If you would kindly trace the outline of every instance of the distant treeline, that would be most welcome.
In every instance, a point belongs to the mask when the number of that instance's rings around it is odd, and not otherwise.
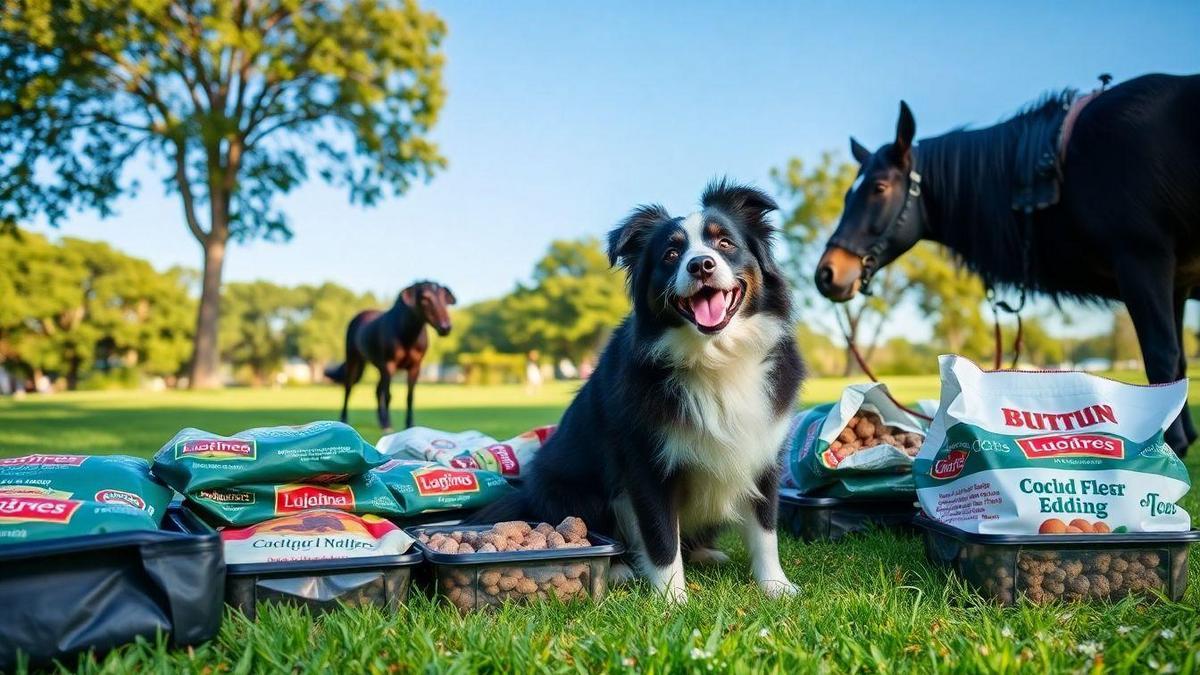
[[[36,234],[0,238],[0,363],[11,379],[26,383],[53,382],[58,388],[136,386],[154,380],[173,387],[187,370],[196,310],[197,273],[184,269],[155,270],[148,262],[122,253],[105,244],[66,237],[56,244]],[[568,375],[589,368],[613,328],[629,310],[622,278],[612,270],[597,239],[552,242],[528,278],[500,297],[453,309],[454,330],[447,338],[434,337],[426,362],[433,374],[473,382],[513,381],[522,378],[527,356],[533,351],[544,364]],[[228,380],[256,385],[288,381],[319,381],[324,366],[342,360],[346,323],[360,309],[389,306],[394,299],[362,294],[333,283],[288,287],[264,281],[225,283],[222,295],[220,349]],[[1084,339],[1058,339],[1048,334],[1037,316],[1025,319],[1022,362],[1046,366],[1098,361],[1121,364],[1139,359],[1137,341],[1124,309],[1114,313],[1113,329]],[[932,373],[937,354],[953,349],[990,363],[992,343],[988,338],[955,343],[937,334],[937,328],[932,342],[916,343],[900,337],[862,344],[867,359],[880,374]],[[829,309],[803,305],[796,336],[813,375],[838,375],[847,373],[847,352],[842,342],[810,329],[803,318]],[[977,325],[976,337],[990,338],[990,326]],[[1011,346],[1012,326],[1007,327],[1006,346]],[[1190,354],[1196,337],[1188,334]]]

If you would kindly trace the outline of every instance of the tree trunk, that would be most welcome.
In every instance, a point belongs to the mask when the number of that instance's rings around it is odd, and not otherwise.
[[[204,246],[204,264],[202,288],[195,334],[189,386],[193,388],[216,388],[221,386],[219,371],[220,366],[218,338],[218,330],[220,311],[221,280],[226,244],[225,238],[215,235],[220,231],[214,226],[213,231]]]

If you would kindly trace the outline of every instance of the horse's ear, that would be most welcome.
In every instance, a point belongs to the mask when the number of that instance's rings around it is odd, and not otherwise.
[[[416,285],[413,285],[402,290],[399,297],[400,301],[410,308],[415,308],[416,304]]]
[[[850,146],[853,158],[861,165],[865,165],[872,155],[871,151],[857,141],[854,137],[850,137]]]
[[[900,101],[900,111],[897,126],[896,138],[892,147],[892,155],[897,164],[904,164],[908,157],[915,135],[915,119],[906,102]]]
[[[640,205],[608,234],[608,254],[610,265],[615,265],[619,262],[626,268],[632,267],[632,260],[641,252],[654,229],[660,222],[671,219],[669,214],[661,205]]]
[[[444,296],[444,303],[448,305],[454,305],[458,302],[453,292],[449,288],[445,286],[441,286]]]

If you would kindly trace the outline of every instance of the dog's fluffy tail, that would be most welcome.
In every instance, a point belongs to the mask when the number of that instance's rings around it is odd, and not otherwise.
[[[498,522],[517,520],[529,520],[531,516],[524,490],[519,489],[484,507],[464,519],[464,524],[490,524]]]

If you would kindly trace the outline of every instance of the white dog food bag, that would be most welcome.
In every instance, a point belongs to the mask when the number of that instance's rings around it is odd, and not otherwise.
[[[986,371],[961,356],[942,356],[939,360],[941,376],[941,402],[913,468],[920,503],[927,516],[968,532],[987,534],[1047,534],[1182,531],[1190,529],[1190,515],[1177,504],[1191,486],[1187,470],[1164,440],[1164,432],[1187,402],[1187,380],[1159,386],[1137,386],[1078,372]]]

